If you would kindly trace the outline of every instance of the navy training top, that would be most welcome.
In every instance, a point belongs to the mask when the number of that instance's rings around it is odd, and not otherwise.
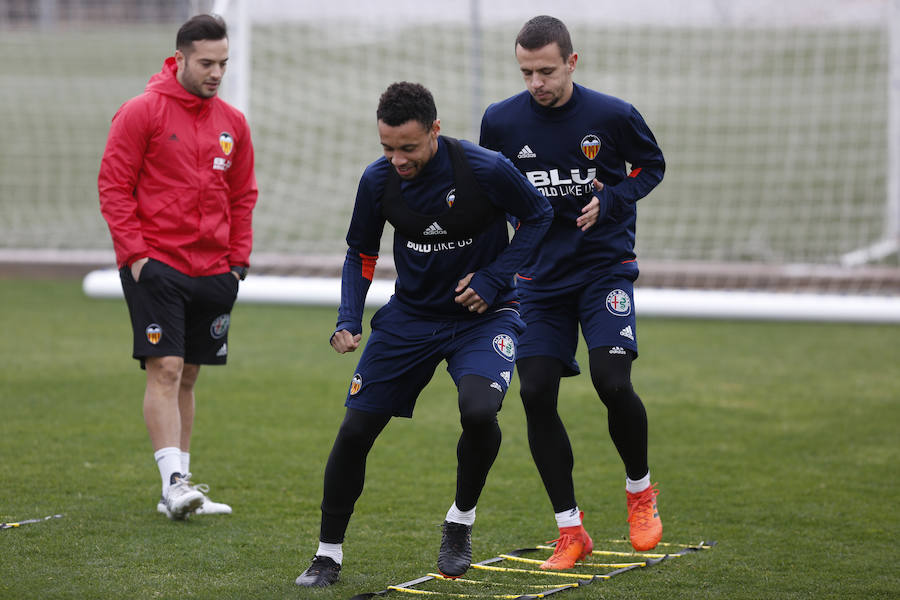
[[[550,224],[553,215],[550,204],[503,155],[460,140],[475,179],[483,194],[499,209],[501,217],[472,238],[436,243],[410,241],[395,229],[393,239],[393,253],[397,276],[394,295],[390,299],[408,313],[434,319],[469,319],[479,317],[454,301],[459,280],[471,272],[475,273],[469,285],[493,310],[518,302],[514,275],[534,250]],[[381,202],[389,170],[395,168],[382,156],[366,168],[359,182],[353,213],[346,238],[348,246],[342,274],[342,291],[336,330],[345,329],[353,334],[361,333],[365,297],[371,282],[386,219],[381,210]],[[415,178],[401,181],[401,195],[408,208],[419,213],[439,215],[446,210],[455,190],[456,182],[446,141],[438,137],[438,150]],[[510,243],[504,213],[515,216],[521,224]]]
[[[561,107],[543,108],[525,91],[489,106],[482,118],[480,144],[507,156],[538,190],[551,201],[555,218],[539,248],[519,271],[519,286],[530,294],[559,293],[607,275],[619,275],[635,280],[639,272],[634,251],[637,200],[645,196],[662,180],[665,168],[664,156],[644,119],[633,106],[617,98],[574,84],[572,98]],[[576,220],[595,192],[610,208],[586,233],[577,228]],[[605,188],[597,194],[591,183],[595,177]]]

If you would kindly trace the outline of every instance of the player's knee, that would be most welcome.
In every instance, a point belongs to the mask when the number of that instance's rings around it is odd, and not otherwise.
[[[631,380],[631,352],[624,354],[611,354],[608,348],[598,348],[591,351],[590,356],[591,377],[593,385],[600,398],[608,407],[632,401],[635,396]]]
[[[497,423],[497,411],[495,407],[491,406],[476,407],[470,406],[465,410],[460,412],[460,421],[463,429],[479,428]]]
[[[200,369],[199,365],[189,364],[185,363],[182,371],[180,384],[183,389],[189,390],[193,390],[198,378]]]
[[[145,362],[145,367],[147,372],[148,382],[152,385],[171,387],[178,385],[181,379],[184,363],[182,357],[172,356],[164,356],[162,357],[148,357]]]
[[[601,381],[593,380],[594,386],[600,398],[608,408],[629,403],[636,397],[632,386],[630,380],[618,379],[620,380],[603,380]]]
[[[487,378],[472,375],[464,377],[461,381],[459,387],[459,396],[458,400],[460,413],[460,421],[464,429],[474,427],[483,427],[497,422],[497,414],[501,407],[503,398],[505,392]]]
[[[617,413],[623,410],[630,410],[642,403],[635,392],[629,375],[618,372],[602,378],[592,376],[593,384],[599,397],[611,414]]]
[[[520,394],[528,422],[544,422],[557,418],[558,392],[558,381],[549,381],[538,379],[526,384],[523,379],[520,379]]]
[[[555,360],[549,360],[543,357],[521,359],[517,364],[520,387],[520,395],[527,415],[539,415],[544,413],[555,414],[560,377],[559,362]]]
[[[540,387],[537,381],[532,378],[523,376],[521,370],[519,372],[520,396],[525,404],[532,402],[540,396]]]
[[[348,409],[344,419],[338,431],[335,446],[348,448],[367,449],[373,444],[375,439],[389,420],[390,416],[371,414],[356,410]]]

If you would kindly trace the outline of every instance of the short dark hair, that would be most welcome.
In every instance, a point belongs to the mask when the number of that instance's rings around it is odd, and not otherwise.
[[[194,41],[207,40],[219,40],[227,38],[227,28],[223,18],[217,15],[201,14],[193,17],[183,24],[178,31],[176,38],[176,48],[184,54],[191,52]]]
[[[411,120],[421,123],[426,129],[430,128],[437,118],[436,106],[431,92],[421,84],[406,82],[392,83],[381,96],[376,113],[377,119],[392,127],[401,125]]]
[[[559,46],[563,60],[567,60],[574,52],[570,34],[565,24],[557,18],[546,15],[541,15],[532,18],[524,24],[516,39],[516,46],[520,45],[527,50],[536,50],[554,42]]]

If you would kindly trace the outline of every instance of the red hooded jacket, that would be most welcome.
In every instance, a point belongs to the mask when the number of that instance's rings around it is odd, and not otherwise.
[[[252,243],[251,219],[258,193],[254,172],[254,156],[249,127],[243,114],[216,96],[205,99],[190,93],[177,80],[175,58],[169,57],[160,72],[150,78],[144,93],[124,103],[113,118],[98,177],[100,209],[110,229],[119,267],[128,266],[142,257],[154,258],[190,276],[205,276],[226,273],[232,265],[248,266]]]

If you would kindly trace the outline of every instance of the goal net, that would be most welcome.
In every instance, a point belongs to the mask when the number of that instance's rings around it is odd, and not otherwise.
[[[642,274],[637,286],[743,289],[900,295],[900,268],[897,256],[900,211],[899,10],[892,0],[632,0],[573,0],[550,5],[532,0],[397,0],[393,2],[258,0],[219,0],[204,6],[225,15],[230,27],[232,59],[221,93],[248,114],[254,136],[260,197],[255,214],[254,267],[284,274],[338,274],[358,180],[365,166],[380,155],[374,115],[380,93],[394,80],[418,81],[433,91],[445,133],[477,141],[481,114],[488,104],[524,89],[513,51],[514,37],[525,20],[549,10],[568,24],[579,58],[575,81],[634,103],[653,130],[667,159],[666,179],[638,205],[637,250]],[[108,233],[97,208],[96,174],[110,118],[122,101],[138,93],[174,47],[174,31],[185,13],[122,15],[112,27],[108,10],[69,19],[60,7],[105,4],[99,0],[61,3],[49,21],[38,7],[56,2],[22,3],[0,0],[0,55],[0,104],[7,138],[0,148],[0,244],[8,254],[22,257],[91,252],[112,258]],[[380,265],[390,267],[390,244],[385,237]],[[31,6],[29,15],[11,14],[21,5]]]

